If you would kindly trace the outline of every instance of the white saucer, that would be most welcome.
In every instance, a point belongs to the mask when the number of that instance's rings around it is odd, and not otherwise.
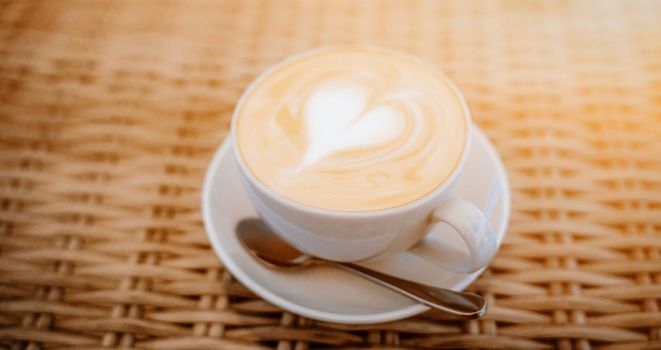
[[[230,149],[231,143],[227,139],[217,151],[208,169],[202,192],[202,207],[205,227],[214,250],[231,273],[250,289],[264,299],[286,310],[314,319],[340,323],[375,323],[396,320],[424,312],[428,308],[366,280],[337,269],[317,267],[296,271],[279,271],[264,267],[250,256],[242,247],[235,237],[234,229],[238,221],[245,217],[258,216],[244,191],[237,164]],[[499,246],[504,237],[510,213],[510,188],[504,168],[498,155],[493,146],[478,128],[473,127],[473,143],[464,169],[459,177],[457,195],[474,203],[487,214],[498,237]],[[376,269],[414,280],[456,290],[462,290],[479,276],[482,271],[469,274],[457,274],[437,267],[441,261],[447,264],[462,251],[463,244],[449,228],[439,227],[440,234],[431,234],[422,242],[408,251],[378,261],[364,264]],[[440,244],[441,235],[444,243]]]

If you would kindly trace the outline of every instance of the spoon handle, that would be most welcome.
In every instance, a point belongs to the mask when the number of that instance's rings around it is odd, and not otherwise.
[[[482,316],[486,311],[486,302],[481,296],[474,294],[449,290],[403,279],[376,271],[366,267],[351,263],[341,263],[324,261],[334,266],[361,276],[369,280],[392,290],[434,309],[465,318],[474,318]]]

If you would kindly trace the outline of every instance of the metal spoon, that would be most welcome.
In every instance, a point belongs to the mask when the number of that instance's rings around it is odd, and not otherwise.
[[[237,237],[246,250],[259,261],[270,267],[287,268],[298,268],[305,267],[315,264],[323,264],[335,267],[351,272],[421,303],[431,308],[466,318],[473,318],[482,316],[486,311],[486,301],[481,297],[472,293],[459,292],[423,284],[388,275],[356,264],[331,261],[311,256],[299,251],[280,238],[260,219],[250,218],[241,220],[236,227]]]

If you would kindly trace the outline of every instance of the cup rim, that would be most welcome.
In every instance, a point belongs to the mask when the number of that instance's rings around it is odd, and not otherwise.
[[[273,200],[293,208],[298,211],[330,217],[352,217],[359,218],[385,216],[406,212],[431,202],[448,189],[454,182],[464,165],[468,156],[472,137],[472,118],[463,95],[453,81],[439,69],[431,64],[413,55],[370,45],[332,45],[306,50],[289,56],[261,72],[247,87],[241,95],[233,111],[230,128],[232,151],[242,173],[253,186]],[[375,51],[412,60],[431,69],[447,84],[463,111],[465,126],[464,130],[465,135],[460,158],[455,164],[449,175],[434,189],[420,198],[404,204],[393,207],[379,209],[358,211],[345,211],[318,207],[295,201],[275,192],[257,178],[243,160],[237,141],[237,121],[239,113],[246,99],[258,85],[275,71],[296,60],[315,53],[339,49],[357,49]]]

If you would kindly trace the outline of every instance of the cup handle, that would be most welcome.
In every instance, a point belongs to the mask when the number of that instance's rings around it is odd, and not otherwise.
[[[471,261],[468,265],[468,270],[463,272],[469,273],[478,270],[487,265],[493,258],[497,251],[497,244],[495,234],[487,217],[474,205],[467,201],[457,197],[452,197],[433,212],[431,218],[432,224],[442,222],[448,224],[457,231],[468,248]]]

